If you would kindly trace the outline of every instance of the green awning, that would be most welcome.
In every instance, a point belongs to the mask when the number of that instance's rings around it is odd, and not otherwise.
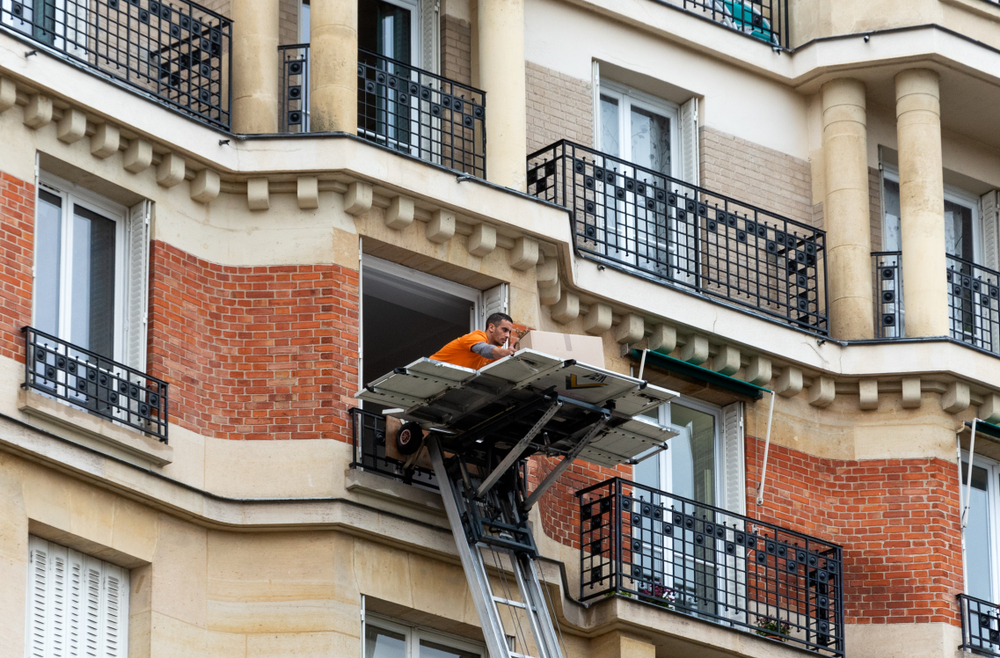
[[[669,356],[656,351],[647,351],[646,364],[699,380],[709,384],[755,400],[760,400],[765,392],[770,390]],[[638,360],[642,359],[643,350],[631,349],[631,357]]]
[[[978,419],[976,420],[976,430],[977,434],[983,434],[996,441],[1000,441],[1000,426]],[[973,422],[965,421],[965,426],[971,430]]]

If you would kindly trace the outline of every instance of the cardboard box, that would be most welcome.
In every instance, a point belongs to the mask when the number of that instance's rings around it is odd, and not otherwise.
[[[566,359],[574,359],[578,362],[598,367],[603,369],[605,365],[603,342],[600,337],[585,335],[566,334],[532,330],[519,340],[519,349],[529,349]]]

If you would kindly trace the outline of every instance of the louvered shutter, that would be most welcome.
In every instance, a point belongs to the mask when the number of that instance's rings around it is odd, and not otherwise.
[[[508,306],[509,286],[505,282],[495,287],[482,292],[482,297],[480,319],[479,325],[473,329],[485,329],[485,321],[492,313],[509,313]]]
[[[29,537],[30,551],[26,653],[27,658],[127,658],[128,572],[121,568],[36,537]]]
[[[699,185],[700,177],[699,130],[699,114],[698,97],[693,97],[681,106],[679,120],[679,133],[681,144],[681,152],[682,168],[681,177],[683,181],[692,185]]]
[[[421,25],[421,68],[435,74],[439,73],[440,54],[439,41],[440,22],[439,15],[439,0],[421,0],[419,10],[420,14],[419,18]]]
[[[724,496],[723,501],[725,509],[737,514],[745,514],[745,477],[742,402],[737,402],[726,406],[722,409],[723,467],[722,471]]]
[[[146,364],[146,341],[149,263],[149,230],[151,211],[150,201],[143,201],[130,209],[127,230],[127,271],[125,325],[125,364],[144,372]]]
[[[1000,269],[1000,227],[998,227],[1000,211],[1000,192],[993,190],[981,197],[981,210],[983,233],[983,263],[986,267],[995,271]]]

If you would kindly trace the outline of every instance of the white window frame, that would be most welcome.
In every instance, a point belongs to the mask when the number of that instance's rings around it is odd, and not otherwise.
[[[671,423],[671,413],[674,405],[681,406],[714,416],[715,426],[713,463],[714,477],[712,506],[724,508],[724,501],[725,491],[723,481],[725,476],[723,458],[723,452],[725,448],[723,440],[723,408],[700,400],[687,397],[683,399],[674,399],[658,408],[658,421],[660,425],[677,430],[678,426]],[[660,473],[660,488],[667,493],[673,493],[672,486],[672,461],[673,451],[668,449],[660,452],[658,456]]]
[[[970,260],[977,265],[983,265],[983,229],[979,210],[980,198],[954,186],[944,185],[944,200],[972,209],[973,247],[973,256]]]
[[[601,78],[597,100],[597,108],[600,112],[600,96],[608,96],[616,99],[619,104],[619,138],[622,151],[616,157],[634,164],[631,151],[631,134],[630,123],[632,106],[661,115],[669,119],[671,123],[670,136],[670,170],[667,175],[678,178],[676,174],[681,163],[679,126],[680,120],[680,107],[676,104],[615,82]],[[594,144],[596,150],[603,151],[603,146],[600,142],[602,120],[598,117],[595,126]]]
[[[987,472],[987,497],[989,506],[988,515],[989,530],[990,578],[991,589],[994,599],[1000,599],[1000,462],[977,454],[971,461],[972,466],[984,468]],[[964,468],[961,472],[960,493],[960,509],[964,509],[965,504],[966,484],[968,475]],[[963,550],[963,579],[967,589],[970,575],[966,561],[966,555]],[[962,449],[961,454],[962,463],[970,463],[968,450]]]
[[[39,189],[60,197],[62,204],[62,225],[60,265],[60,316],[57,337],[70,343],[69,330],[71,326],[70,297],[72,293],[69,283],[72,271],[72,239],[74,206],[78,205],[115,222],[115,254],[116,262],[115,281],[113,354],[111,358],[120,363],[125,362],[124,330],[127,283],[127,267],[126,232],[128,209],[79,185],[42,171],[39,176]],[[34,288],[32,307],[32,324],[35,324],[37,288]],[[33,275],[37,277],[38,257],[38,243],[36,239]]]
[[[426,640],[450,647],[460,651],[478,653],[481,658],[489,658],[485,644],[479,643],[460,637],[419,626],[408,625],[376,614],[366,613],[364,617],[362,632],[363,639],[361,657],[365,657],[366,648],[364,642],[368,625],[373,626],[404,635],[406,644],[403,658],[420,658],[420,640]]]

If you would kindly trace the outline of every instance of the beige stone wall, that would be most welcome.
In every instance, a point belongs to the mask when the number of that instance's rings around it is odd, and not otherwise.
[[[301,40],[298,33],[299,29],[299,18],[298,11],[301,0],[279,0],[279,45],[289,45],[309,41],[309,36],[304,34]]]
[[[468,85],[472,85],[472,29],[469,21],[449,15],[441,16],[440,38],[441,52],[441,75],[452,80]]]
[[[708,126],[700,129],[701,183],[703,187],[804,223],[813,224],[811,169],[809,162],[721,132]]]
[[[526,65],[527,119],[528,120],[527,151],[531,153],[560,139],[566,139],[587,146],[593,144],[593,98],[592,85],[589,81],[580,79],[541,66],[528,61]]]

